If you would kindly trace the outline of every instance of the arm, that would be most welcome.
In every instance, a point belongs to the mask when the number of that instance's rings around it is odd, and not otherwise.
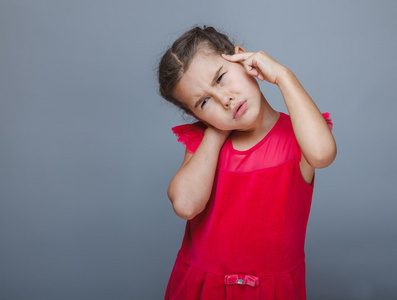
[[[191,219],[204,210],[211,193],[220,150],[229,134],[229,132],[219,130],[209,126],[206,130],[202,141],[194,154],[192,154],[186,151],[184,160],[180,168],[171,181],[168,190],[168,195],[172,203],[175,213],[183,219]]]
[[[313,101],[304,89],[294,74],[289,70],[285,68],[278,78],[277,83],[280,89],[290,115],[295,135],[304,157],[308,164],[314,168],[323,168],[331,164],[335,158],[336,154],[336,144],[332,134],[324,118]]]
[[[310,179],[310,173],[314,173],[314,168],[323,168],[331,164],[336,155],[336,145],[332,134],[324,118],[309,95],[306,92],[296,77],[290,70],[277,62],[264,52],[249,53],[240,48],[240,53],[230,56],[224,56],[226,60],[242,63],[248,73],[262,81],[264,80],[278,85],[282,94],[292,121],[293,129],[303,156],[301,167],[302,173],[309,173],[306,179]]]

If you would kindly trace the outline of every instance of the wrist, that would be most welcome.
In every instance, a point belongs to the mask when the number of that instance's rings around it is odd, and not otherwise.
[[[283,66],[278,75],[276,79],[276,84],[279,86],[289,81],[296,79],[296,77],[294,73],[289,69],[288,68]]]
[[[219,130],[215,128],[211,127],[209,127],[205,130],[204,134],[204,138],[202,139],[208,140],[210,144],[218,147],[222,147],[228,136],[229,136],[230,132]]]

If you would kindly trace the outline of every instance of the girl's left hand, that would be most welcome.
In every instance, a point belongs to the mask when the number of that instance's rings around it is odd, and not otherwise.
[[[240,62],[248,73],[262,81],[266,80],[267,81],[274,84],[278,84],[278,80],[288,69],[279,63],[263,51],[255,52],[240,52],[233,55],[229,55],[223,54],[223,58],[231,62]]]

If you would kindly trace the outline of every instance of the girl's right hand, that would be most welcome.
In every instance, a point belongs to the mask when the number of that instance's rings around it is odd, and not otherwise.
[[[230,135],[231,131],[228,131],[220,130],[206,123],[207,127],[208,126],[206,130],[205,131],[204,135],[207,136],[212,139],[212,138],[221,145],[223,145],[228,137]]]

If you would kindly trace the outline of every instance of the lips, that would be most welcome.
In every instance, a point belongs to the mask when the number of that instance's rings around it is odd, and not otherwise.
[[[243,101],[238,102],[233,109],[233,119],[237,119],[241,117],[242,114],[246,111],[247,107],[247,100],[243,100]]]

